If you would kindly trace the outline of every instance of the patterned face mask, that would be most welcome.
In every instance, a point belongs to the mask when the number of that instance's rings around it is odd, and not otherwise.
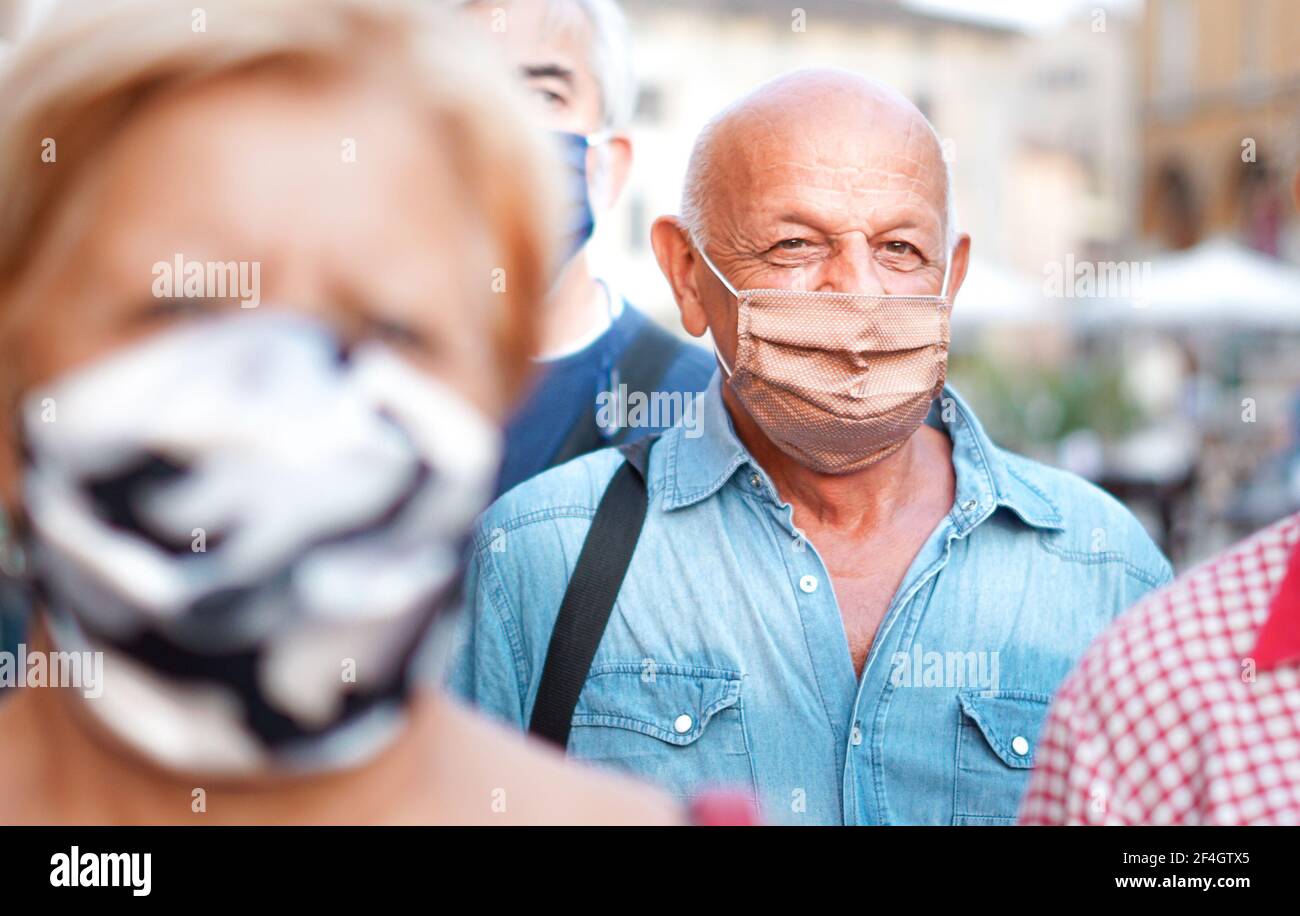
[[[488,498],[499,452],[498,432],[474,408],[379,344],[365,342],[347,350],[324,326],[285,314],[243,313],[166,331],[26,396],[20,417],[27,459],[23,497],[29,569],[58,651],[103,651],[103,695],[84,702],[108,729],[141,754],[171,769],[229,774],[333,769],[358,764],[384,749],[406,722],[411,661],[435,617],[455,598],[466,533]]]
[[[933,399],[941,393],[946,376],[950,309],[947,267],[939,296],[909,296],[767,289],[736,290],[701,249],[697,248],[705,263],[738,301],[737,342],[734,368],[718,355],[734,395],[771,441],[799,464],[823,474],[845,474],[860,470],[896,452],[924,421]]]

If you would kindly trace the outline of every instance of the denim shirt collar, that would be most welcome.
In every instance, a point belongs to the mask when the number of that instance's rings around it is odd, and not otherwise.
[[[1063,530],[1063,519],[1047,492],[1049,484],[1035,478],[1028,467],[1011,468],[1005,453],[990,440],[969,406],[951,387],[945,385],[941,397],[933,402],[925,423],[946,432],[952,442],[952,457],[957,487],[951,515],[960,537],[991,515],[998,507],[1006,507],[1030,527]],[[738,438],[722,397],[722,373],[717,371],[704,395],[699,424],[693,439],[682,426],[672,429],[665,437],[668,447],[664,473],[663,506],[669,511],[695,504],[717,493],[743,466],[752,480],[775,503],[781,502],[766,474]]]

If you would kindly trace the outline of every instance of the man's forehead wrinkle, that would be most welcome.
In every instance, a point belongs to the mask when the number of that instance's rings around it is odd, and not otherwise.
[[[870,239],[895,229],[910,229],[922,234],[921,239],[942,233],[942,220],[932,203],[908,189],[897,189],[865,197],[828,189],[821,189],[811,194],[797,190],[773,189],[773,193],[760,200],[746,202],[726,217],[734,236],[744,238],[751,247],[767,247],[794,231],[788,227],[802,225],[831,237],[844,237],[858,233]],[[720,243],[723,236],[720,232],[716,237]]]
[[[913,148],[913,143],[919,143],[920,149],[916,154],[917,158],[912,160],[917,170],[916,180],[936,194],[937,204],[941,211],[945,209],[947,188],[943,152],[934,131],[922,120],[918,112],[917,117],[908,120],[908,131],[904,145],[909,150]]]
[[[870,161],[889,164],[902,169],[910,168],[922,176],[931,171],[939,155],[934,136],[917,112],[857,110],[862,115],[855,126],[845,119],[825,118],[810,107],[797,111],[768,111],[758,106],[748,106],[736,112],[736,129],[730,138],[754,169],[759,171],[804,166],[852,175]]]
[[[771,163],[753,170],[754,185],[763,189],[766,196],[774,196],[779,189],[797,198],[801,190],[842,195],[854,201],[863,201],[882,195],[906,194],[924,204],[927,209],[942,208],[933,186],[922,177],[924,163],[904,158],[896,163],[876,165],[819,163],[815,164],[787,161]]]

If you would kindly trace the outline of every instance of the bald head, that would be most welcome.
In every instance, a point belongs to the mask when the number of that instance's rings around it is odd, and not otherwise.
[[[965,278],[971,241],[953,227],[948,171],[939,140],[922,114],[906,99],[886,86],[840,70],[797,71],[765,84],[717,116],[703,131],[692,153],[681,217],[662,216],[652,226],[651,242],[689,333],[699,336],[709,332],[723,359],[732,360],[739,338],[737,289],[777,289],[905,296],[956,295]]]
[[[897,198],[910,197],[915,205],[932,208],[939,214],[944,248],[950,252],[956,237],[949,170],[937,134],[921,112],[900,93],[886,85],[846,71],[817,69],[792,72],[767,82],[714,117],[697,138],[688,168],[682,203],[682,222],[699,244],[727,229],[710,223],[735,219],[735,196],[762,194],[775,178],[798,183],[801,173],[814,196],[861,195],[875,181],[879,190]]]

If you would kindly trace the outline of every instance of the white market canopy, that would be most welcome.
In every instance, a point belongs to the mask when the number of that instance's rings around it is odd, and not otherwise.
[[[1185,251],[1159,255],[1150,260],[1150,268],[1137,274],[1143,278],[1122,295],[1104,299],[1075,299],[1072,304],[1078,320],[1085,326],[1114,325],[1165,327],[1223,327],[1300,329],[1300,267],[1266,256],[1225,238],[1213,238]]]

